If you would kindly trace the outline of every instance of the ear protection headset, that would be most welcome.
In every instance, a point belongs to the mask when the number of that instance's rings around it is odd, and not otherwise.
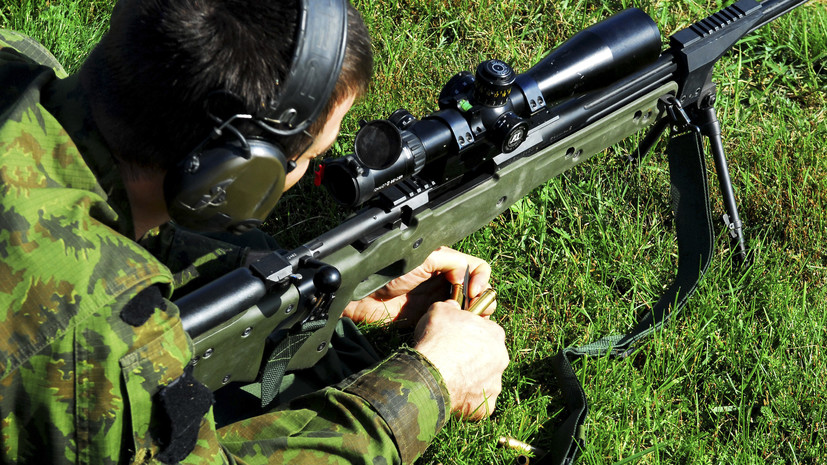
[[[345,53],[347,33],[347,0],[301,0],[296,45],[289,72],[278,94],[255,113],[241,113],[222,119],[207,111],[216,124],[211,134],[165,177],[164,192],[170,217],[178,225],[201,231],[225,231],[241,233],[261,224],[277,203],[283,192],[286,173],[292,169],[277,139],[304,131],[318,116],[327,102],[339,77]],[[246,137],[234,124],[245,120],[264,130],[265,138]],[[212,95],[235,98],[227,91],[218,91]]]

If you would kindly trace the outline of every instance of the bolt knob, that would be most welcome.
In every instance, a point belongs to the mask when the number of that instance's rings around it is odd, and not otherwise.
[[[338,290],[342,282],[341,274],[335,267],[328,265],[324,265],[317,270],[313,278],[313,283],[318,291],[324,294],[330,294]]]

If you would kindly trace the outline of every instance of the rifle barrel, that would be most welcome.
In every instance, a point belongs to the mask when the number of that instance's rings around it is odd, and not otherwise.
[[[762,9],[762,19],[752,27],[748,32],[751,33],[772,21],[798,7],[810,0],[767,0],[761,3]]]

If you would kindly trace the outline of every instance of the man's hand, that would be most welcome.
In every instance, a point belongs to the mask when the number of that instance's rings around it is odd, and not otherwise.
[[[467,268],[470,272],[469,288],[468,293],[472,300],[479,296],[489,285],[491,269],[486,261],[457,251],[447,247],[441,247],[430,254],[423,264],[406,274],[391,281],[385,286],[366,298],[349,304],[345,309],[343,315],[357,322],[374,322],[393,321],[402,326],[414,326],[433,303],[447,299],[450,284],[462,284]],[[481,314],[488,317],[495,310],[496,306],[492,305]]]
[[[504,330],[494,322],[462,310],[456,302],[450,301],[435,303],[420,320],[415,330],[415,348],[430,361],[442,375],[451,398],[451,411],[458,415],[469,419],[478,420],[489,416],[495,408],[496,400],[502,389],[502,374],[510,361],[505,345],[505,337]]]

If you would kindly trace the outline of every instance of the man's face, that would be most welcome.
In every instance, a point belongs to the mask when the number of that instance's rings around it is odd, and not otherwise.
[[[353,104],[355,99],[355,95],[351,94],[336,106],[331,113],[329,118],[320,132],[315,138],[312,144],[305,152],[295,159],[296,167],[286,175],[284,191],[286,191],[297,183],[306,171],[311,160],[317,156],[327,151],[333,144],[339,132],[342,120]]]

